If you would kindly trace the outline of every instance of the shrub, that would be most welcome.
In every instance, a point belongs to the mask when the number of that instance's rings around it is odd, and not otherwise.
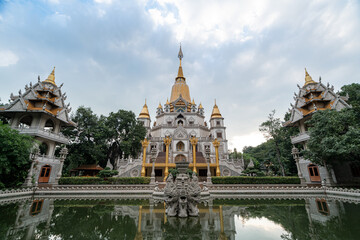
[[[90,185],[95,184],[93,185],[102,184],[149,184],[150,182],[150,178],[148,177],[110,177],[105,180],[105,179],[97,177],[64,177],[60,178],[59,183],[61,185]]]
[[[114,170],[110,170],[106,169],[105,170],[101,170],[98,174],[97,176],[101,178],[106,178],[111,177],[118,174],[118,171]]]
[[[215,184],[300,184],[300,179],[297,177],[259,177],[239,176],[233,176],[231,177],[212,177],[212,183]]]

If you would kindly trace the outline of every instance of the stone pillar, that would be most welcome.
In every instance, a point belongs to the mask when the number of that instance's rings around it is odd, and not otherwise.
[[[205,152],[207,163],[207,184],[209,184],[207,185],[212,184],[211,177],[210,162],[210,147],[206,147]]]
[[[143,149],[143,160],[141,174],[142,177],[145,177],[145,170],[146,154],[146,149],[149,144],[149,142],[146,138],[142,141],[141,142]]]
[[[68,150],[65,145],[65,147],[61,149],[60,154],[60,168],[57,175],[55,179],[55,185],[58,185],[59,181],[60,177],[61,179],[62,173],[63,165],[66,158],[68,154]]]
[[[39,154],[40,153],[39,148],[35,148],[31,154],[30,153],[30,158],[32,161],[27,177],[24,182],[23,186],[27,187],[31,187],[33,185],[32,181],[34,165],[35,165],[35,160],[36,158]]]
[[[299,151],[294,145],[292,149],[292,153],[294,160],[295,160],[298,172],[298,174],[300,181],[301,185],[305,185],[306,183],[305,179],[302,174],[299,163],[299,159],[300,159],[299,155]]]
[[[219,142],[216,137],[215,140],[212,142],[214,147],[215,147],[216,163],[216,176],[220,176],[219,160],[219,158],[218,147],[220,146],[220,142]]]
[[[169,136],[166,136],[164,140],[164,142],[166,146],[166,157],[165,166],[164,181],[165,181],[168,175],[168,168],[169,152],[169,146],[172,140]]]
[[[155,164],[157,151],[155,148],[151,150],[151,155],[152,169],[151,173],[150,184],[155,185]]]
[[[192,144],[193,156],[193,172],[197,173],[196,162],[196,145],[198,141],[199,140],[195,137],[192,137],[190,140],[191,146]]]

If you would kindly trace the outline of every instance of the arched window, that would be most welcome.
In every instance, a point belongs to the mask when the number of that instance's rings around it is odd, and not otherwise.
[[[32,116],[28,115],[29,116],[25,116],[20,119],[18,126],[20,128],[30,128],[31,124],[33,119]]]
[[[178,123],[178,125],[182,126],[183,124],[183,120],[180,120],[176,123]]]
[[[40,153],[42,155],[47,155],[48,149],[48,145],[44,142],[43,141],[39,147]]]
[[[184,151],[185,147],[184,143],[180,141],[180,143],[179,141],[176,145],[176,150],[179,151]]]
[[[44,129],[44,130],[49,132],[53,132],[55,127],[54,122],[50,119],[48,119],[45,124]]]
[[[315,164],[312,164],[308,165],[308,168],[310,179],[312,182],[320,182],[321,180],[318,166],[314,165]]]
[[[39,181],[37,182],[42,183],[48,183],[49,181],[51,170],[51,166],[49,165],[44,165],[41,169],[39,177]]]

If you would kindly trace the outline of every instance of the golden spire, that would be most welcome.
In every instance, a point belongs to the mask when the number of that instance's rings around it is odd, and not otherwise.
[[[305,86],[311,83],[315,83],[317,82],[313,81],[312,77],[309,75],[305,67],[305,82],[304,86]]]
[[[215,105],[214,105],[212,113],[211,118],[222,118],[222,116],[217,105],[216,104],[216,99],[215,101]]]
[[[162,106],[160,102],[159,103],[158,109],[159,107],[161,110]]]
[[[191,104],[194,105],[195,105],[195,104],[194,97]]]
[[[184,81],[185,79],[183,75],[183,72],[181,63],[183,56],[182,50],[181,47],[181,43],[180,45],[180,49],[178,55],[178,57],[180,61],[178,72],[178,77],[177,75],[176,81],[178,78],[182,78]]]
[[[178,56],[180,60],[180,63],[177,77],[175,78],[175,82],[172,88],[170,100],[171,104],[181,96],[187,103],[191,103],[191,101],[189,89],[188,85],[186,83],[181,64],[181,61],[183,57],[182,49],[180,44],[180,48]]]
[[[138,118],[143,118],[150,119],[150,117],[148,109],[146,102],[146,98],[145,100],[145,103],[140,113]]]
[[[201,109],[203,109],[203,107],[201,103],[200,103],[198,108]]]
[[[48,77],[44,82],[48,82],[53,84],[56,85],[55,82],[55,66],[52,71]]]
[[[170,104],[167,97],[166,105],[169,105]]]

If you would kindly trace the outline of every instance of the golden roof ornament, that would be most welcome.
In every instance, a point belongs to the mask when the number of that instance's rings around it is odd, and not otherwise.
[[[178,57],[180,61],[179,69],[178,71],[178,75],[176,79],[181,78],[183,78],[185,81],[184,75],[183,77],[183,72],[181,62],[183,57],[182,48],[181,50],[181,45],[180,43],[180,48],[179,50]]]
[[[159,105],[158,108],[162,109],[162,106],[160,102],[159,101]]]
[[[169,105],[170,104],[167,97],[166,105]]]
[[[211,113],[211,118],[222,118],[222,116],[216,103],[216,99],[215,101],[215,104],[213,108],[212,115]]]
[[[146,102],[146,98],[145,100],[145,103],[139,115],[139,118],[143,118],[150,119],[150,117],[148,109]]]
[[[46,82],[54,84],[56,87],[55,80],[55,66],[52,71],[48,77],[44,82]]]
[[[195,104],[194,97],[191,104],[194,105],[195,105]]]
[[[308,74],[306,67],[305,70],[305,82],[304,86],[305,86],[311,83],[315,83],[317,82],[313,81],[312,77]]]
[[[198,108],[201,109],[203,109],[203,107],[201,103],[200,103]]]

